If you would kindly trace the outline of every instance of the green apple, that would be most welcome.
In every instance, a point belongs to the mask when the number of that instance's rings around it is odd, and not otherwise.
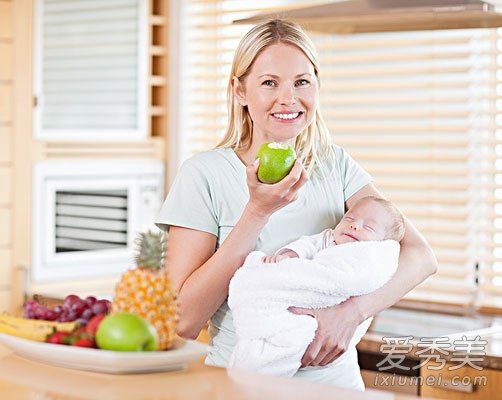
[[[120,313],[111,314],[105,317],[101,322],[96,333],[96,341],[98,348],[117,351],[155,351],[158,346],[158,337],[156,329],[148,321],[137,315],[132,313],[118,312]]]
[[[257,174],[259,180],[264,183],[273,184],[278,182],[288,175],[293,166],[296,159],[296,155],[294,150],[290,145],[282,143],[270,142],[262,145],[258,150],[256,156],[260,161]]]

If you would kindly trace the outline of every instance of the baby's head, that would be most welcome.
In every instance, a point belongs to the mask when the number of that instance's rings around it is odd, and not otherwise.
[[[362,198],[347,211],[334,230],[334,239],[337,244],[340,244],[357,241],[378,241],[390,239],[395,240],[399,242],[404,236],[404,219],[397,207],[387,200],[374,196],[367,196]]]

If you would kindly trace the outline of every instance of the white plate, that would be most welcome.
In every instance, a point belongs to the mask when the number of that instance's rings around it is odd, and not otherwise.
[[[172,349],[166,351],[144,352],[120,352],[47,343],[28,340],[5,334],[0,334],[0,342],[11,349],[14,353],[23,357],[42,362],[69,368],[117,374],[155,372],[182,369],[187,362],[196,360],[207,353],[208,346],[195,341],[177,340]]]

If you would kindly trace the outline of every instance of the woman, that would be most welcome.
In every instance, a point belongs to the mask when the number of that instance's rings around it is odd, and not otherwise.
[[[209,319],[212,345],[206,364],[226,366],[235,343],[235,333],[226,300],[229,282],[248,254],[255,249],[269,254],[298,237],[319,232],[338,223],[346,210],[363,197],[371,195],[381,196],[372,183],[372,178],[339,147],[330,144],[330,136],[319,110],[319,66],[315,49],[311,41],[297,25],[288,21],[274,20],[257,26],[247,33],[236,50],[228,86],[229,124],[225,136],[217,148],[194,156],[182,165],[158,218],[158,226],[170,230],[166,263],[174,286],[179,292],[181,314],[178,332],[182,337],[195,338]],[[430,248],[415,228],[406,220],[406,234],[402,241],[398,272],[388,283],[374,293],[350,299],[336,307],[314,310],[291,308],[292,312],[310,315],[318,320],[317,334],[302,359],[303,369],[295,376],[312,380],[363,389],[356,356],[355,343],[350,342],[359,325],[372,316],[393,304],[436,270],[436,261]],[[289,175],[277,184],[269,185],[260,183],[256,176],[258,165],[254,160],[257,150],[264,142],[290,142],[300,155]],[[328,368],[311,368],[330,364]]]

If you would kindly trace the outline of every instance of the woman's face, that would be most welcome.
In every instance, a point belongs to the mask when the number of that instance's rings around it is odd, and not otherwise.
[[[240,103],[247,106],[250,115],[253,121],[253,142],[258,145],[265,142],[275,141],[279,142],[292,141],[308,126],[313,122],[318,103],[318,84],[313,65],[304,53],[297,47],[290,45],[280,43],[270,46],[261,52],[255,60],[248,75],[245,79],[243,88],[238,86],[235,93]]]

